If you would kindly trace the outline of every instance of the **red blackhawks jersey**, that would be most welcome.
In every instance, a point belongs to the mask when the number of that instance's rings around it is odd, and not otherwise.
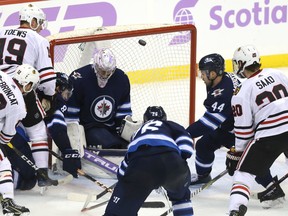
[[[288,77],[279,70],[269,68],[261,70],[243,82],[240,90],[236,91],[232,99],[232,107],[235,121],[234,126],[236,141],[235,146],[237,151],[243,151],[247,145],[251,140],[280,134],[288,131]]]
[[[0,31],[0,70],[1,70],[10,75],[13,76],[17,66],[23,64],[28,64],[32,66],[38,70],[40,77],[40,81],[39,90],[43,91],[45,95],[53,96],[55,92],[55,75],[50,56],[49,46],[50,47],[48,40],[40,35],[36,32],[30,29],[26,28],[2,28]]]
[[[12,138],[16,132],[16,126],[26,115],[26,109],[22,93],[21,92],[14,82],[11,77],[4,73],[0,71],[0,144],[7,144]]]

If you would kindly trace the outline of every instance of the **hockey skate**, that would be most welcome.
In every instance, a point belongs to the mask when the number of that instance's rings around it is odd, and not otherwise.
[[[194,185],[203,184],[207,183],[212,179],[210,174],[205,175],[201,175],[193,174],[191,176],[191,181],[190,185]]]
[[[1,202],[3,214],[5,216],[25,216],[30,214],[30,213],[29,209],[23,206],[16,205],[13,200],[9,198],[6,198],[1,201]]]
[[[56,185],[54,186],[58,185],[58,181],[56,180],[50,179],[50,177],[48,175],[48,168],[39,168],[37,172],[37,176],[38,184],[39,187],[43,187],[47,186]]]
[[[262,204],[262,207],[265,209],[267,209],[278,206],[284,203],[285,199],[285,194],[283,190],[282,189],[279,184],[276,184],[275,187],[268,191],[265,191],[258,193],[258,198]]]
[[[232,210],[229,215],[230,216],[244,216],[245,215],[247,211],[247,207],[244,205],[240,205],[239,208],[239,210]]]

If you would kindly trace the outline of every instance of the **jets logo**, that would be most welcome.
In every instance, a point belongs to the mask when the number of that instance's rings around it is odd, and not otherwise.
[[[115,102],[113,98],[107,95],[103,95],[105,96],[101,96],[95,99],[92,104],[90,110],[91,114],[96,121],[101,122],[105,122],[112,118],[113,114],[113,109],[115,105]]]
[[[215,97],[222,95],[222,91],[224,91],[224,89],[215,89],[211,95],[213,95]]]
[[[82,75],[76,71],[74,71],[71,76],[74,78],[72,79],[76,79],[75,80],[79,78],[82,78]]]

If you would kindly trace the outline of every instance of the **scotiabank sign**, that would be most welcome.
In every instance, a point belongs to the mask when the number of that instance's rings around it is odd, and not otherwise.
[[[244,27],[251,25],[259,26],[275,24],[282,24],[288,22],[288,2],[284,5],[277,5],[277,1],[274,1],[272,6],[270,0],[261,1],[257,1],[255,2],[251,1],[251,7],[247,8],[227,9],[226,10],[224,6],[220,5],[213,6],[210,11],[210,16],[213,23],[209,25],[211,30],[216,30],[221,28],[225,28]]]

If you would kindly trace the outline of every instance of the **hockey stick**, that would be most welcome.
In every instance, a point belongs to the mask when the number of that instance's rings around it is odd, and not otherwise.
[[[84,172],[83,170],[79,169],[78,168],[77,173],[82,176],[83,176],[92,181],[101,187],[105,189],[105,190],[100,193],[97,196],[96,194],[95,200],[97,200],[109,192],[111,193],[113,192],[113,188],[115,187],[117,183],[115,183],[109,187],[106,186],[100,182]],[[148,202],[143,203],[142,207],[151,208],[158,208],[163,207],[166,205],[162,202],[158,201]],[[97,207],[93,207],[93,206],[87,208],[87,205],[92,201],[93,195],[91,194],[90,193],[87,197],[83,207],[81,211],[85,211],[99,207],[97,203],[95,206]],[[63,161],[63,158],[59,155],[53,151],[49,149],[49,152],[54,156],[60,160]],[[118,166],[108,160],[96,155],[97,156],[96,159],[97,158],[115,165],[117,168],[118,170]],[[118,172],[113,169],[107,169],[109,170],[116,175],[117,173]],[[95,158],[93,157],[89,156],[89,158]],[[103,203],[102,205],[106,204],[103,201]],[[95,154],[91,155],[93,156],[94,155],[95,157]],[[85,153],[86,154],[89,152]]]
[[[107,171],[116,175],[117,174],[118,166],[118,165],[96,154],[86,149],[84,149],[84,154],[83,158],[101,168]]]
[[[165,204],[163,202],[159,201],[153,201],[151,202],[147,201],[149,202],[144,202],[141,207],[144,208],[160,208],[165,207]],[[86,201],[81,211],[82,212],[86,212],[86,211],[94,209],[104,205],[109,202],[109,200],[105,200],[107,201],[104,201],[100,203],[93,205],[89,207],[87,207],[89,201],[85,207]]]
[[[93,152],[97,152],[98,155],[103,157],[104,156],[115,156],[124,157],[127,151],[127,149],[99,149],[95,147],[91,147],[89,146],[84,148],[86,149]]]
[[[219,179],[228,173],[228,170],[226,169],[223,171],[215,177],[205,184],[203,185],[199,188],[191,193],[191,198],[192,198],[203,190],[209,187]]]
[[[102,183],[95,179],[91,176],[85,173],[83,170],[79,169],[78,168],[77,173],[82,176],[83,176],[88,179],[90,180],[107,191],[107,192],[111,192],[114,191],[110,188],[106,186]],[[63,158],[59,155],[53,151],[49,149],[49,152],[54,156],[60,160],[63,161]]]
[[[67,195],[67,199],[73,201],[85,202],[89,199],[88,198],[87,196],[90,194],[85,193],[87,194],[79,193],[75,193],[71,192],[73,193],[68,193]],[[108,191],[106,190],[104,190],[98,194],[92,194],[91,199],[91,201],[96,201],[108,193]],[[116,186],[116,183],[115,183],[112,185],[108,187],[112,189]]]
[[[228,173],[228,170],[226,169],[223,171],[215,177],[205,184],[203,185],[199,188],[191,193],[191,198],[198,194],[199,193],[203,190],[209,187],[219,179]],[[173,210],[173,209],[171,206],[169,209],[160,215],[161,216],[166,216],[170,214]]]
[[[40,169],[27,157],[19,150],[12,145],[12,143],[8,143],[7,145],[24,161],[31,167],[36,171],[36,173],[48,181],[53,185],[55,186],[60,185],[66,184],[72,181],[73,180],[73,176],[70,174],[65,177],[61,179],[56,180],[50,179],[48,175],[42,170]]]

